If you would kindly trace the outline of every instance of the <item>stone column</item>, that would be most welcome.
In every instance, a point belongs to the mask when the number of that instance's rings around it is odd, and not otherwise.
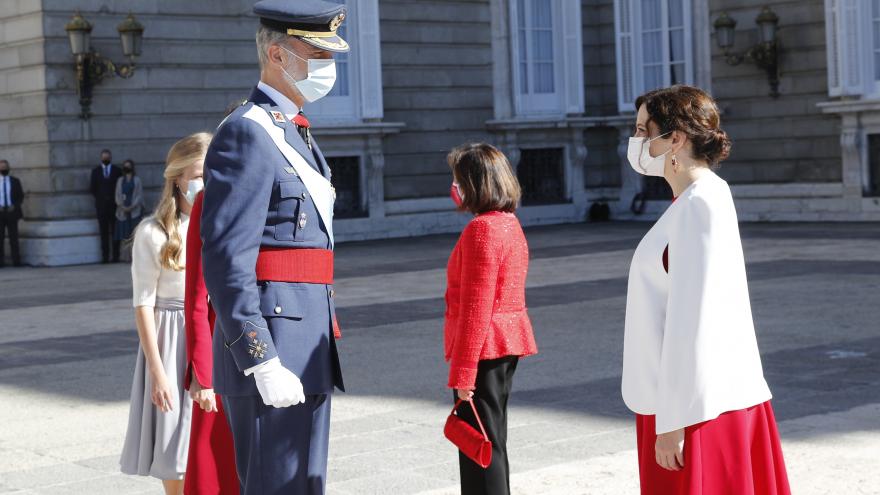
[[[569,128],[570,134],[570,145],[567,147],[569,151],[568,162],[568,186],[570,193],[572,203],[577,206],[579,216],[585,217],[588,206],[587,203],[587,193],[585,185],[585,163],[588,153],[584,133],[584,128],[579,126],[573,126]]]
[[[632,117],[627,117],[626,120],[621,119],[610,123],[617,129],[619,136],[617,150],[621,171],[621,183],[618,201],[615,210],[619,213],[629,214],[632,200],[635,195],[642,191],[643,183],[641,177],[633,171],[628,161],[627,154],[629,139],[632,135]]]
[[[369,159],[367,170],[367,193],[369,217],[372,219],[380,219],[385,217],[384,166],[385,168],[385,160],[382,143],[382,134],[373,134],[368,137],[367,144],[367,155]]]

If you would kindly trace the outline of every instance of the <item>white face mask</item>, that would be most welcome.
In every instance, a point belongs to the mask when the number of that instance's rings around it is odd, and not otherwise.
[[[311,103],[327,95],[332,89],[336,80],[336,67],[334,59],[304,59],[293,52],[282,46],[281,48],[293,56],[302,60],[306,60],[308,67],[308,75],[306,79],[298,81],[293,78],[288,70],[293,65],[288,63],[288,67],[282,69],[289,83],[295,86],[299,91],[307,102]]]
[[[202,179],[194,179],[189,181],[188,182],[187,189],[184,195],[186,201],[191,205],[193,205],[196,197],[199,192],[203,190],[204,186],[204,183]]]
[[[632,168],[638,173],[643,175],[663,177],[664,173],[665,158],[669,151],[666,152],[656,157],[652,157],[649,150],[650,142],[656,139],[661,138],[671,133],[667,133],[651,139],[643,137],[631,137],[628,144],[627,157]]]

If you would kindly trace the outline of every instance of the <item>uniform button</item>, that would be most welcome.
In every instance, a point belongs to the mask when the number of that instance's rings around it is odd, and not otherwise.
[[[277,306],[274,308],[274,312],[277,314],[280,314],[282,312],[282,308],[281,306]]]
[[[332,288],[329,293],[329,294],[331,298],[335,296],[335,292]]]

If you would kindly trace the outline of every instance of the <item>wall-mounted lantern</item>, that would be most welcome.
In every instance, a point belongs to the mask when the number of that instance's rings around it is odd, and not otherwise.
[[[779,96],[779,72],[778,61],[780,48],[777,38],[777,31],[779,18],[769,7],[765,6],[755,20],[758,27],[759,42],[743,53],[734,53],[730,51],[735,42],[735,35],[736,21],[726,13],[722,13],[713,23],[716,30],[716,41],[718,45],[724,52],[726,63],[733,66],[738,65],[747,60],[766,71],[770,88],[770,96],[775,98]]]
[[[64,28],[68,34],[71,52],[75,60],[77,91],[80,101],[82,119],[87,119],[91,117],[90,109],[93,87],[107,77],[117,76],[123,78],[129,78],[134,74],[136,57],[140,55],[144,28],[131,14],[117,27],[124,55],[129,58],[129,63],[125,65],[117,65],[91,49],[90,41],[92,26],[78,11]]]

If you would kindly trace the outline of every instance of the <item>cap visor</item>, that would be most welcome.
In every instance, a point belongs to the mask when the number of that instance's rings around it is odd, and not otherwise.
[[[345,53],[350,51],[349,45],[345,40],[338,36],[322,38],[316,38],[300,36],[297,36],[298,39],[308,44],[327,51],[339,53]]]

